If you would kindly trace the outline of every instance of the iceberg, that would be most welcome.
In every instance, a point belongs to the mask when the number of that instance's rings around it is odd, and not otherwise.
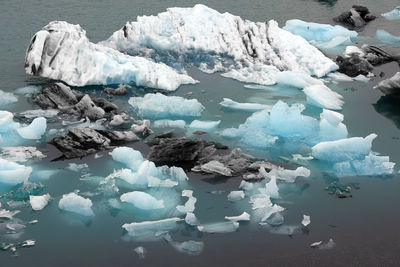
[[[344,116],[340,113],[333,111],[325,109],[323,109],[323,111],[320,115],[320,130],[319,134],[321,142],[322,141],[330,141],[347,138],[348,134],[348,131],[346,125],[342,123]]]
[[[333,169],[337,176],[376,176],[389,175],[393,174],[394,170],[395,163],[391,163],[388,156],[378,156],[371,153],[361,160],[356,160],[334,163]]]
[[[40,139],[45,132],[47,127],[46,119],[44,117],[40,117],[34,119],[29,126],[19,128],[17,130],[20,136],[26,139]]]
[[[233,110],[237,110],[244,111],[253,112],[272,108],[268,105],[255,103],[241,103],[231,100],[233,99],[227,98],[223,98],[223,101],[219,104],[225,108]]]
[[[93,216],[94,214],[91,208],[93,204],[91,200],[78,195],[76,193],[72,192],[73,193],[65,194],[61,199],[58,205],[59,209],[70,212],[80,215],[88,217]]]
[[[379,28],[376,32],[376,38],[382,41],[391,43],[395,43],[400,42],[400,38],[399,36],[395,36],[384,30],[380,29]]]
[[[211,132],[215,130],[217,128],[221,121],[220,120],[216,121],[205,121],[195,120],[190,123],[189,128],[192,131],[202,131]]]
[[[357,39],[357,32],[349,30],[341,26],[337,25],[333,26],[328,24],[322,24],[310,22],[307,22],[297,19],[287,21],[283,29],[287,30],[293,34],[298,35],[302,37],[308,41],[322,48],[332,48],[336,46],[343,45],[348,45]]]
[[[289,71],[283,71],[276,75],[277,82],[278,84],[290,86],[302,89],[302,88],[313,85],[323,85],[323,83],[321,80],[314,78],[307,74],[299,72]]]
[[[38,196],[34,196],[34,195],[29,196],[29,199],[32,209],[37,211],[40,210],[44,209],[47,205],[50,199],[50,195],[49,194],[45,194],[45,195]]]
[[[260,173],[264,173],[264,177],[270,176],[271,177],[269,182],[265,184],[265,187],[259,188],[260,193],[270,196],[270,198],[279,198],[279,189],[277,185],[277,179],[275,175],[268,175],[266,172],[264,167],[260,167]]]
[[[331,89],[324,85],[312,85],[304,88],[303,90],[307,97],[307,102],[310,104],[323,108],[338,110],[342,109],[343,102],[342,100],[342,96],[339,94],[331,90]]]
[[[311,221],[310,216],[306,215],[303,215],[303,220],[302,218],[301,224],[306,227],[311,223]]]
[[[86,32],[79,25],[75,25],[62,21],[52,21],[33,36],[26,53],[25,60],[25,71],[29,74],[63,81],[72,86],[128,83],[133,82],[137,85],[173,91],[177,89],[181,84],[192,84],[197,82],[185,73],[180,73],[174,69],[162,63],[155,63],[146,58],[129,56],[104,46],[90,42],[86,36]]]
[[[255,213],[255,217],[259,217],[261,222],[265,222],[272,214],[283,211],[285,209],[284,208],[276,204],[272,204],[271,199],[270,201],[270,196],[263,194],[255,194],[251,196],[249,201],[252,205],[252,209],[253,209]]]
[[[159,128],[181,128],[181,129],[185,128],[186,124],[187,123],[183,120],[171,120],[166,119],[162,120],[157,120],[153,122],[154,127]]]
[[[207,72],[225,72],[224,76],[231,77],[242,81],[263,84],[275,84],[275,75],[282,70],[289,70],[302,72],[320,77],[336,69],[337,65],[302,38],[278,27],[277,22],[272,20],[265,23],[249,21],[228,13],[222,13],[200,4],[198,4],[191,8],[170,8],[156,16],[139,16],[135,22],[127,22],[124,27],[117,31],[107,40],[100,43],[100,44],[131,55],[145,55],[164,62],[173,62],[193,63],[201,70]]]
[[[168,218],[156,221],[151,221],[135,222],[128,224],[122,225],[122,228],[126,231],[128,236],[136,240],[145,240],[143,241],[152,240],[156,240],[158,236],[157,237],[157,233],[167,232],[176,229],[178,221],[179,222],[184,220],[177,217]]]
[[[32,167],[27,167],[5,159],[0,158],[0,183],[13,186],[23,183],[27,181],[32,171]]]
[[[193,213],[193,212],[195,209],[195,203],[197,202],[197,198],[193,197],[193,191],[191,190],[183,190],[182,192],[182,196],[188,198],[187,203],[186,201],[185,205],[178,205],[176,208],[179,212],[184,213]]]
[[[17,97],[13,94],[8,92],[3,92],[5,91],[0,90],[0,106],[3,106],[8,105],[14,103],[18,101]]]
[[[235,216],[225,216],[225,219],[236,222],[241,221],[250,221],[250,216],[247,212],[243,212],[241,215]]]
[[[32,159],[41,159],[46,157],[46,155],[45,155],[35,147],[29,147],[20,146],[16,147],[2,147],[0,156],[4,159],[6,159],[15,162],[25,162]]]
[[[383,80],[380,82],[374,88],[374,89],[378,89],[383,93],[386,95],[400,95],[400,72],[398,72],[395,74],[390,78]]]
[[[213,223],[202,225],[197,226],[197,228],[200,232],[213,233],[226,233],[238,231],[237,230],[239,226],[239,223],[235,221],[229,221],[227,222],[223,222]]]
[[[242,190],[238,190],[236,191],[231,191],[228,195],[227,197],[229,201],[235,202],[236,201],[240,201],[238,200],[244,199],[245,195],[245,194]]]
[[[164,202],[163,200],[159,200],[147,193],[138,191],[134,191],[132,192],[126,193],[121,195],[120,197],[120,201],[129,203],[140,209],[145,210],[149,210],[162,209],[166,206],[164,206]]]
[[[113,150],[110,154],[112,156],[113,160],[122,163],[132,170],[136,171],[144,161],[142,154],[138,151],[128,147],[118,147]]]
[[[190,212],[187,212],[185,218],[185,222],[189,225],[194,226],[198,226],[200,223],[194,213]]]
[[[390,11],[385,13],[381,14],[382,16],[389,20],[395,20],[400,19],[400,6],[397,7]]]
[[[132,106],[139,116],[150,119],[179,119],[184,118],[199,117],[205,108],[202,104],[195,99],[187,99],[177,96],[167,96],[160,93],[152,94],[148,93],[143,97],[131,97],[128,102]]]

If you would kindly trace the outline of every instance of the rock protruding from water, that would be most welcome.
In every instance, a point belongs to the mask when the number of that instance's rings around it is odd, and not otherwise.
[[[377,86],[373,87],[376,88],[383,92],[385,95],[389,95],[393,96],[400,97],[400,72],[397,72],[395,75],[388,79],[381,81]]]
[[[348,28],[352,29],[356,28],[360,28],[376,18],[376,16],[372,15],[367,7],[357,5],[353,5],[351,9],[348,11],[344,12],[337,17],[334,18],[334,22],[335,21],[342,24]]]
[[[83,157],[100,151],[107,150],[115,146],[126,143],[140,140],[133,130],[123,131],[96,130],[89,128],[69,128],[67,134],[53,138],[50,143],[54,145],[57,149],[61,151],[66,158],[70,158]]]
[[[44,88],[42,92],[34,99],[34,102],[44,109],[57,109],[63,112],[81,117],[86,117],[93,121],[104,118],[110,119],[115,115],[121,113],[117,106],[103,98],[91,98],[88,94],[84,94],[76,90],[73,90],[69,87],[61,83],[56,83]]]

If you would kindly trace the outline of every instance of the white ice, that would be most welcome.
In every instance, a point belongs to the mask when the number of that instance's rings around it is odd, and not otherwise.
[[[231,191],[228,195],[227,197],[229,201],[234,201],[232,202],[238,201],[244,198],[245,196],[245,195],[244,191],[240,190],[236,190],[238,191]]]
[[[128,102],[132,106],[139,116],[144,118],[155,119],[171,119],[196,117],[200,116],[205,108],[198,100],[194,99],[187,99],[177,96],[167,96],[160,93],[152,94],[148,93],[143,97],[131,97]]]
[[[87,198],[80,196],[73,192],[71,192],[71,193],[63,195],[58,205],[59,209],[74,213],[85,216],[90,217],[88,216],[93,216],[94,214],[91,207],[93,205],[91,200]]]
[[[191,190],[183,190],[182,192],[182,196],[188,198],[187,203],[186,201],[185,205],[179,205],[175,208],[181,213],[193,213],[193,212],[195,209],[195,203],[197,202],[197,198],[193,196],[193,191]]]
[[[205,121],[195,120],[190,123],[189,128],[192,131],[201,131],[212,132],[216,130],[221,121],[220,120],[216,121]]]
[[[192,226],[196,226],[200,224],[200,223],[194,213],[190,212],[187,212],[185,218],[185,222],[190,225]]]
[[[239,226],[239,223],[235,221],[229,221],[227,222],[222,222],[206,224],[197,226],[197,228],[200,232],[213,233],[226,233],[238,231],[237,230]]]
[[[30,195],[29,198],[32,209],[37,211],[40,210],[44,209],[47,206],[50,199],[50,195],[49,194],[45,194],[45,195],[36,196],[34,195]]]
[[[1,158],[16,162],[25,162],[31,159],[41,159],[46,157],[46,155],[45,155],[35,147],[27,146],[28,147],[22,146],[19,146],[15,147],[2,147],[1,150]]]
[[[306,215],[303,215],[303,220],[302,218],[301,224],[306,227],[307,226],[311,223],[311,221],[310,216]]]
[[[129,203],[140,209],[145,210],[151,210],[162,209],[166,206],[164,206],[164,202],[163,200],[159,200],[155,198],[151,195],[147,193],[139,191],[132,191],[134,192],[129,192],[121,195],[120,197],[120,201]]]
[[[143,162],[144,160],[142,154],[138,151],[128,147],[118,147],[113,150],[110,154],[112,156],[113,160],[122,163],[131,169],[135,171],[138,170],[138,169]]]
[[[184,220],[177,217],[168,218],[156,221],[151,221],[135,222],[128,224],[121,225],[122,227],[127,233],[129,237],[139,240],[145,240],[143,241],[152,240],[157,240],[157,233],[165,232],[170,231],[176,229],[178,221],[179,222]]]
[[[241,221],[250,221],[250,214],[246,213],[248,212],[244,212],[240,215],[236,216],[225,216],[225,219],[236,222]]]
[[[32,171],[32,167],[27,167],[5,159],[0,158],[0,183],[14,186],[23,183],[27,181]]]
[[[231,100],[233,99],[227,98],[223,98],[223,101],[219,104],[225,108],[233,110],[237,110],[244,111],[253,112],[271,108],[271,106],[263,104],[255,103],[241,103]]]
[[[25,69],[28,74],[36,75],[57,80],[61,80],[72,86],[79,86],[103,84],[113,84],[134,82],[136,85],[162,89],[167,90],[175,90],[182,84],[189,84],[197,82],[185,73],[180,73],[174,69],[162,63],[155,63],[147,58],[130,56],[104,46],[90,42],[86,36],[86,32],[78,25],[73,25],[63,21],[52,21],[33,36],[30,46],[27,51],[25,59]]]
[[[258,218],[262,222],[266,221],[271,215],[277,212],[280,212],[284,210],[284,208],[276,204],[272,203],[269,196],[264,194],[255,194],[250,197],[250,198],[249,202],[252,204],[252,208],[254,212],[254,216]]]
[[[302,89],[302,88],[313,85],[323,85],[323,83],[321,80],[314,78],[307,74],[299,72],[289,71],[283,71],[276,75],[277,83],[282,85],[286,85]]]
[[[328,87],[322,84],[318,85],[311,85],[304,88],[303,90],[307,97],[307,102],[310,104],[323,108],[331,109],[336,110],[341,110],[344,103],[342,99],[343,97],[339,94],[333,91]]]
[[[45,118],[44,117],[40,117],[34,119],[29,126],[19,128],[17,130],[20,136],[26,139],[40,139],[42,136],[46,131],[47,126],[47,122]]]
[[[394,170],[395,163],[391,162],[390,161],[388,156],[378,156],[371,153],[361,160],[355,160],[340,162],[334,164],[333,168],[337,176],[377,176],[388,175],[393,174]]]
[[[14,103],[18,101],[18,99],[14,94],[9,92],[5,92],[1,90],[0,91],[0,106],[8,105]]]
[[[181,128],[181,129],[185,128],[186,124],[187,123],[183,120],[171,120],[166,119],[162,120],[157,120],[153,122],[154,127],[159,128]]]

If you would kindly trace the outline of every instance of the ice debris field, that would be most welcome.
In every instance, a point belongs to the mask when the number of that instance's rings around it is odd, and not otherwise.
[[[235,232],[251,223],[276,234],[292,234],[312,229],[312,214],[304,215],[293,225],[285,224],[285,218],[291,204],[283,201],[288,190],[295,192],[297,179],[316,179],[323,172],[335,177],[362,176],[387,176],[395,173],[395,162],[373,150],[373,141],[380,136],[369,132],[361,136],[354,136],[342,113],[346,99],[335,90],[339,82],[368,82],[369,78],[361,74],[355,79],[337,71],[340,67],[322,51],[341,48],[346,58],[365,53],[355,45],[359,33],[341,26],[290,20],[281,28],[276,21],[253,22],[228,13],[221,13],[203,5],[196,5],[191,8],[171,8],[155,16],[142,16],[113,33],[106,41],[92,43],[81,26],[62,21],[52,21],[33,36],[27,49],[25,59],[25,73],[59,81],[51,85],[19,87],[13,93],[0,91],[0,148],[0,176],[1,192],[0,225],[1,249],[15,253],[21,248],[35,246],[35,240],[10,239],[10,233],[23,233],[39,221],[19,219],[20,211],[38,213],[56,209],[60,216],[87,222],[104,215],[103,209],[120,212],[129,218],[121,226],[122,240],[137,243],[135,251],[141,259],[146,256],[145,241],[164,240],[178,252],[199,255],[206,245],[201,239],[180,241],[174,240],[176,233],[183,229],[209,234]],[[234,94],[215,98],[211,104],[188,94],[183,96],[173,95],[182,85],[193,86],[199,83],[188,70],[193,67],[209,75],[217,73],[244,83],[243,94],[248,90],[269,94],[289,93],[284,97],[245,99]],[[205,193],[192,182],[194,172],[213,177],[232,177],[239,180],[238,186],[224,190],[225,200],[234,206],[213,219],[197,215]],[[45,186],[58,173],[77,178],[71,190],[53,192]],[[13,113],[5,110],[22,98],[33,99],[34,109]],[[79,90],[88,85],[107,86],[104,91],[115,98],[105,98]],[[399,42],[399,37],[378,29],[375,37],[386,42]],[[131,147],[135,141],[151,148],[149,156],[146,151]],[[397,8],[381,16],[395,20],[399,13]],[[228,114],[241,114],[242,121],[229,121]],[[327,244],[315,243],[310,247],[334,247],[331,239]],[[51,144],[61,152],[49,151],[46,143]],[[213,110],[219,110],[220,116],[210,116]],[[56,155],[66,160],[52,162]],[[220,193],[212,191],[211,198]],[[70,158],[82,158],[76,162]]]

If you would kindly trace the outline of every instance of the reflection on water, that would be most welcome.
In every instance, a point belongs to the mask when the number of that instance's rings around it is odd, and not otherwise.
[[[400,129],[400,97],[398,97],[387,95],[389,96],[383,96],[378,100],[376,104],[373,105],[376,111],[392,121],[396,126],[396,127]]]

